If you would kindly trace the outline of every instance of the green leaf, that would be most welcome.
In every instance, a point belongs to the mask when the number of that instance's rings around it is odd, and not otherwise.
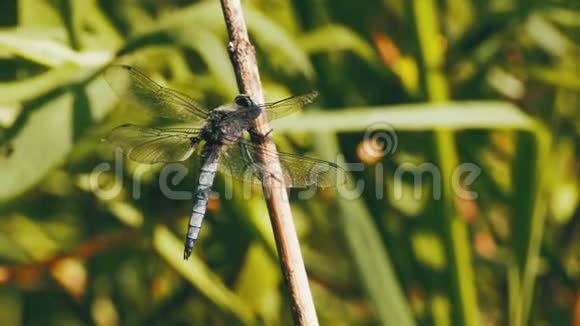
[[[13,32],[0,32],[0,48],[13,54],[24,58],[35,63],[49,67],[59,66],[70,62],[75,63],[81,66],[93,67],[103,65],[112,58],[112,53],[108,51],[78,52],[73,51],[68,47],[56,41],[37,37],[25,37],[24,36]]]
[[[68,154],[72,149],[74,138],[74,120],[73,116],[74,98],[71,92],[65,92],[50,99],[38,99],[33,103],[28,104],[25,110],[26,117],[16,135],[10,141],[14,151],[9,157],[0,159],[0,202],[5,202],[23,193],[35,185],[50,171],[64,162]],[[102,118],[106,112],[111,109],[115,100],[111,95],[103,96],[103,81],[97,80],[88,85],[86,89],[89,97],[91,116],[97,119]],[[87,105],[86,101],[83,105]]]
[[[431,103],[394,105],[386,106],[351,108],[345,108],[338,111],[324,111],[308,112],[272,122],[273,129],[281,131],[317,131],[338,132],[363,131],[369,128],[383,127],[387,128],[391,127],[397,130],[431,130],[435,128],[460,129],[503,129],[534,130],[538,126],[534,120],[527,116],[511,104],[503,102],[451,102],[435,104]]]
[[[382,324],[405,325],[415,325],[414,320],[402,289],[394,271],[389,255],[388,250],[384,245],[367,208],[354,189],[340,189],[341,195],[347,198],[357,198],[352,200],[339,200],[337,203],[340,208],[337,212],[337,219],[344,237],[356,270],[377,316]],[[330,159],[338,152],[338,145],[334,136],[330,133],[318,132],[316,135],[318,151],[323,154],[321,158]]]
[[[330,24],[318,28],[299,37],[298,42],[305,52],[311,55],[323,52],[341,51],[346,50],[351,51],[370,64],[380,64],[373,48],[363,39],[347,27],[340,25]]]
[[[164,226],[159,225],[154,229],[153,242],[155,250],[180,274],[186,279],[201,293],[211,302],[222,310],[231,314],[244,324],[251,324],[255,323],[253,314],[251,310],[241,298],[231,291],[225,286],[217,275],[213,274],[207,266],[194,254],[185,262],[182,257],[183,242],[178,239]]]
[[[22,102],[34,99],[48,92],[53,89],[69,84],[74,80],[81,70],[79,66],[72,64],[65,64],[49,70],[45,72],[26,79],[2,83],[0,83],[0,93],[4,94],[1,101],[6,103],[13,102]]]
[[[226,36],[226,33],[224,28],[223,15],[220,5],[214,1],[202,1],[186,7],[176,12],[172,12],[162,16],[158,25],[158,28],[169,31],[179,29],[190,30],[194,26],[196,30],[200,28],[210,30],[215,33]]]
[[[284,30],[284,28],[251,6],[246,3],[243,9],[248,29],[254,43],[269,54],[268,58],[274,66],[282,70],[290,73],[299,72],[308,77],[312,77],[314,72],[313,68],[306,53],[289,33]],[[222,12],[221,8],[217,2],[211,1],[204,1],[168,15],[162,18],[160,25],[162,29],[166,30],[179,29],[184,29],[188,31],[192,29],[208,29],[219,35],[223,35],[224,27]]]
[[[11,156],[0,161],[0,202],[4,202],[22,193],[34,185],[52,169],[65,161],[66,155],[72,146],[72,111],[73,99],[72,95],[67,93],[43,105],[30,114],[28,120],[15,138],[11,142],[14,150]]]
[[[79,15],[80,11],[76,9],[75,5],[72,0],[56,0],[56,6],[60,13],[61,18],[63,21],[67,31],[70,47],[76,50],[80,49],[80,45],[81,46],[78,33],[80,29],[79,26]]]
[[[526,70],[527,75],[531,78],[558,87],[560,87],[576,91],[580,90],[580,79],[578,75],[572,66],[541,67],[528,66]]]
[[[539,269],[540,251],[547,209],[547,200],[545,194],[548,173],[549,151],[551,139],[548,133],[541,130],[534,134],[518,133],[517,150],[513,167],[514,174],[513,179],[514,186],[513,209],[512,231],[514,260],[510,265],[509,270],[518,274],[511,277],[508,282],[519,282],[520,284],[510,284],[511,288],[518,289],[517,293],[509,294],[515,298],[511,303],[516,306],[511,308],[510,322],[514,325],[524,325],[528,324],[534,289]]]
[[[60,26],[24,26],[20,25],[15,27],[7,28],[0,28],[0,35],[10,35],[14,37],[25,39],[48,39],[63,43],[65,43],[67,39],[67,34],[66,29]]]
[[[299,72],[308,78],[312,78],[314,71],[312,66],[306,53],[294,39],[281,26],[250,6],[244,6],[244,12],[249,31],[255,42],[265,51],[270,55],[268,59],[274,66],[282,70],[290,73]]]
[[[237,87],[235,75],[233,71],[227,49],[224,42],[214,34],[207,30],[203,29],[199,29],[189,33],[182,33],[178,40],[179,43],[188,47],[199,53],[211,72],[215,79],[216,88],[227,98],[233,98],[239,93]]]
[[[23,25],[48,26],[59,25],[61,21],[57,11],[51,5],[49,1],[41,0],[22,0],[18,2],[19,18],[18,17],[19,24]]]
[[[248,249],[244,263],[237,280],[236,285],[236,293],[255,311],[259,312],[263,320],[268,324],[280,324],[280,319],[279,312],[282,301],[279,295],[278,287],[282,283],[279,266],[265,248],[257,243],[252,243]]]
[[[291,132],[316,132],[317,145],[326,158],[331,158],[339,152],[338,148],[329,133],[371,130],[378,127],[391,128],[395,130],[453,130],[472,129],[503,130],[507,129],[518,130],[531,134],[542,134],[544,129],[539,123],[524,114],[514,106],[508,103],[496,102],[452,102],[436,104],[429,103],[359,108],[349,108],[339,111],[310,112],[272,122],[273,127],[276,131]],[[355,199],[354,201],[339,201],[342,227],[346,240],[367,293],[380,319],[386,323],[396,320],[396,324],[413,324],[409,310],[391,266],[389,256],[377,232],[364,204]],[[464,243],[467,238],[464,227],[452,222],[450,233],[458,243]],[[456,255],[466,255],[467,246],[454,249],[461,251]],[[460,277],[465,277],[461,270],[467,266],[461,263],[458,267]],[[357,216],[357,219],[348,219],[349,216]],[[526,233],[529,228],[525,228],[521,232]],[[534,283],[528,281],[528,288]],[[538,253],[532,250],[531,255]],[[537,226],[540,221],[535,224],[537,234]],[[469,283],[471,280],[461,280]],[[447,318],[450,316],[438,316]]]
[[[564,57],[576,52],[578,49],[574,42],[551,23],[539,14],[535,14],[529,18],[526,25],[527,33],[532,40],[535,41],[537,46],[540,47],[547,52],[557,57]]]

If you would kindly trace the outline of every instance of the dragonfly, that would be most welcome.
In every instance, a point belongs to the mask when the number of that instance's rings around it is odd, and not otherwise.
[[[180,92],[160,85],[132,66],[124,65],[110,66],[105,72],[104,78],[113,90],[123,99],[129,98],[154,116],[190,123],[192,127],[149,127],[131,124],[126,124],[114,128],[106,138],[109,142],[122,149],[126,156],[137,162],[151,164],[183,161],[196,153],[200,162],[199,174],[193,197],[193,207],[190,217],[184,245],[184,260],[190,257],[201,230],[215,176],[218,170],[225,174],[235,178],[261,184],[270,175],[260,159],[260,154],[264,161],[275,157],[279,159],[284,185],[291,188],[305,188],[313,186],[324,188],[338,185],[347,178],[345,170],[334,163],[298,155],[261,149],[244,136],[256,132],[253,128],[254,120],[264,111],[270,120],[283,117],[298,111],[315,99],[318,93],[314,91],[303,95],[290,97],[271,103],[255,103],[251,96],[244,94],[237,95],[232,103],[208,109],[187,95]]]

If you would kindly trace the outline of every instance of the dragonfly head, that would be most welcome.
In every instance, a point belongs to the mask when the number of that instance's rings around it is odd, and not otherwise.
[[[234,101],[236,105],[243,109],[251,108],[255,107],[255,103],[254,102],[250,96],[245,94],[241,94],[237,96]]]

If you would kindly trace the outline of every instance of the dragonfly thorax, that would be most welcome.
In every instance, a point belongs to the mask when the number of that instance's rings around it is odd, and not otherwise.
[[[243,136],[244,129],[245,124],[235,117],[235,109],[228,107],[220,107],[211,111],[208,117],[208,119],[201,132],[200,137],[209,143],[217,144],[228,145]]]

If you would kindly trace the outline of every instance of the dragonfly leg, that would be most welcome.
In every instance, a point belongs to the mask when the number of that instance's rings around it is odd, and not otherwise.
[[[270,177],[276,180],[281,183],[284,181],[278,178],[272,173],[268,173],[267,176],[268,177]]]
[[[271,129],[265,134],[263,134],[263,135],[254,128],[252,128],[248,129],[248,131],[251,135],[260,139],[261,140],[263,140],[271,136],[271,134],[273,131],[273,129]]]
[[[254,158],[250,152],[250,149],[243,143],[240,144],[241,154],[247,162],[252,162],[252,164],[256,170],[257,171],[261,171],[261,164],[257,162],[256,162]],[[268,177],[276,179],[279,182],[283,182],[272,173],[265,173],[261,172],[261,178],[259,178],[263,180]],[[265,137],[271,133],[272,129],[269,130]]]

